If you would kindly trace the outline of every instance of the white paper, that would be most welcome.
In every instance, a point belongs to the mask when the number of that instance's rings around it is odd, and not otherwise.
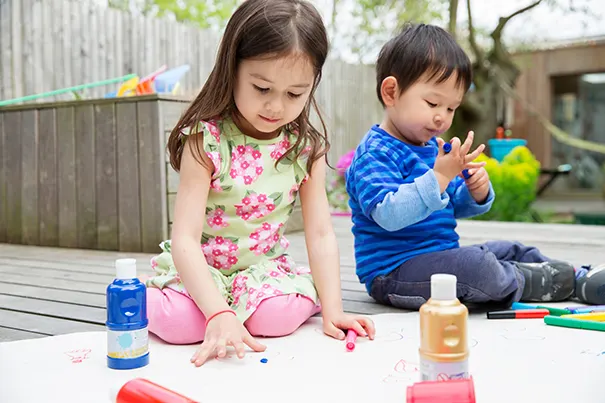
[[[259,340],[269,347],[262,353],[248,353],[243,360],[233,357],[221,360],[214,359],[198,369],[189,362],[198,345],[179,346],[169,345],[152,336],[150,347],[150,365],[141,369],[122,371],[109,369],[106,364],[106,332],[79,333],[24,341],[0,343],[0,402],[20,403],[41,402],[73,402],[108,403],[111,389],[117,389],[130,379],[142,377],[203,403],[261,402],[266,403],[329,401],[400,403],[405,402],[407,386],[419,381],[418,362],[419,322],[417,313],[371,315],[377,327],[377,337],[373,342],[359,337],[355,351],[347,353],[344,342],[323,335],[320,318],[312,318],[291,336]],[[605,401],[601,392],[605,371],[605,336],[602,332],[546,326],[542,319],[489,320],[483,315],[472,316],[469,322],[470,352],[470,371],[473,376],[478,403],[543,402],[564,402],[601,403]],[[261,363],[261,358],[267,358],[268,363]]]

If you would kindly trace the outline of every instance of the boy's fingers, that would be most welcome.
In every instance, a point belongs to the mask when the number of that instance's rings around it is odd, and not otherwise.
[[[466,155],[469,151],[471,147],[474,140],[474,132],[470,130],[465,141],[462,145],[461,150],[461,154]]]
[[[459,149],[461,144],[460,139],[456,137],[454,137],[450,142],[452,146],[452,150]]]
[[[443,155],[444,153],[443,146],[445,143],[445,142],[442,138],[438,137],[436,139],[438,147],[438,155]]]
[[[466,155],[465,160],[467,162],[473,161],[474,160],[482,153],[485,148],[485,146],[486,145],[482,144],[478,146],[477,149],[470,154]]]

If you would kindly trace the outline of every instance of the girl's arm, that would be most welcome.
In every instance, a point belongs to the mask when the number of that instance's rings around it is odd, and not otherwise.
[[[171,249],[175,265],[185,287],[197,305],[207,318],[219,311],[230,309],[215,284],[200,246],[204,224],[207,199],[209,191],[213,164],[203,152],[202,155],[206,166],[199,164],[194,158],[192,150],[198,141],[201,150],[203,140],[202,135],[189,137],[183,151],[180,170],[180,181],[176,198],[172,234]]]
[[[300,187],[300,196],[304,225],[305,236],[311,273],[317,289],[322,306],[323,317],[340,314],[343,310],[342,303],[340,277],[340,262],[337,241],[332,225],[330,210],[325,188],[326,164],[324,159],[320,158],[313,164],[309,180]]]

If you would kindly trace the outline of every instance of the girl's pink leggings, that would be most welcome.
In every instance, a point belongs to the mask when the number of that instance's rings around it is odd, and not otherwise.
[[[169,344],[189,344],[201,342],[204,338],[205,332],[205,317],[190,297],[168,288],[161,290],[150,286],[147,290],[147,311],[149,322],[148,330]],[[256,310],[244,324],[252,336],[276,337],[291,334],[301,325],[320,310],[311,300],[298,294],[289,294],[276,296],[262,301]]]

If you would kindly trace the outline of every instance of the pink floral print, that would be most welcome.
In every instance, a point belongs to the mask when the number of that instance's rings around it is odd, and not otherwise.
[[[250,234],[249,238],[250,238],[252,245],[250,249],[256,255],[268,254],[271,250],[280,240],[280,235],[279,230],[282,228],[283,224],[281,223],[273,225],[265,221],[260,227]]]
[[[210,121],[204,123],[205,127],[209,133],[213,136],[216,142],[216,143],[220,143],[220,131],[215,120]]]
[[[290,261],[287,256],[288,255],[282,255],[272,260],[275,260],[278,264],[278,268],[284,271],[285,272],[290,272],[291,270],[291,266]]]
[[[233,238],[228,238],[217,236],[209,239],[204,243],[202,245],[202,250],[208,264],[217,269],[224,270],[228,270],[238,262],[238,251],[237,240]]]
[[[246,290],[246,282],[249,278],[247,276],[242,274],[238,274],[234,279],[232,286],[233,305],[237,305],[239,303],[240,299]]]
[[[275,160],[277,160],[283,156],[290,147],[290,143],[288,139],[284,139],[277,143],[268,146],[270,153],[270,157]]]
[[[299,187],[299,185],[297,184],[293,184],[295,185],[292,185],[291,189],[290,189],[288,197],[290,202],[294,201],[295,200],[298,193]]]
[[[209,227],[215,229],[225,228],[229,226],[229,224],[225,215],[225,206],[215,206],[215,209],[207,208],[206,211],[206,220]]]
[[[275,210],[276,206],[280,204],[282,197],[282,193],[275,193],[268,196],[265,194],[258,194],[254,192],[248,191],[245,196],[241,201],[241,203],[235,205],[236,211],[236,215],[247,221],[251,219],[256,219],[264,217]]]
[[[230,177],[236,182],[241,184],[250,185],[258,179],[263,172],[262,153],[257,149],[250,145],[239,145],[232,149],[232,164],[230,172]]]
[[[246,310],[250,311],[254,311],[264,299],[283,294],[283,292],[273,286],[269,284],[265,283],[260,286],[260,288],[256,288],[248,287],[248,299],[246,305]]]

